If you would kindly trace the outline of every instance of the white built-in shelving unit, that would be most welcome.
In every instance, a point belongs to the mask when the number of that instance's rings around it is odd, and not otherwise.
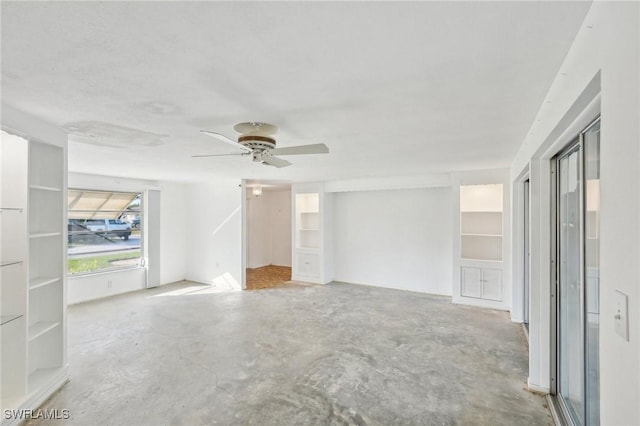
[[[296,247],[300,249],[316,249],[320,247],[321,238],[320,237],[320,216],[319,205],[320,193],[301,193],[295,195],[296,216],[297,232]]]
[[[2,410],[34,409],[66,381],[65,278],[66,227],[65,223],[66,165],[64,148],[26,139],[3,132],[0,153],[1,158],[0,227],[1,247],[0,256],[2,260],[0,287],[2,299],[1,308],[2,324],[0,329],[2,342],[2,355],[0,362],[2,381],[0,396]],[[16,419],[3,418],[2,425],[13,423]]]
[[[458,239],[454,245],[454,279],[453,302],[502,309],[509,309],[505,268],[508,249],[504,243],[509,240],[505,235],[508,225],[505,221],[508,216],[505,188],[506,173],[498,172],[485,184],[482,179],[465,177],[471,183],[461,182],[455,187],[459,198],[454,216],[459,218],[456,222],[456,235]]]
[[[330,224],[329,217],[326,213],[331,201],[331,194],[324,193],[323,184],[297,184],[292,186],[292,207],[293,211],[292,232],[293,265],[292,270],[292,280],[315,283],[326,283],[331,281],[331,259],[329,250],[330,244]]]
[[[460,187],[460,234],[461,238],[460,247],[461,251],[460,255],[461,259],[502,262],[503,224],[503,184],[491,184],[489,185],[465,185]]]
[[[503,298],[503,287],[501,266],[503,247],[503,184],[490,184],[488,185],[460,185],[460,249],[461,267],[460,296],[501,302]]]
[[[14,408],[22,395],[27,394],[27,362],[26,358],[27,348],[27,309],[28,292],[26,287],[28,254],[26,241],[27,225],[27,177],[28,142],[21,138],[3,134],[0,149],[0,280],[0,314],[1,318],[0,333],[1,344],[0,373],[0,395],[2,399],[2,409]]]

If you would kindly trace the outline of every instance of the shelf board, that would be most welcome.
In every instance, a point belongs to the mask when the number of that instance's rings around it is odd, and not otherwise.
[[[501,259],[485,259],[473,258],[469,258],[461,257],[460,260],[465,261],[482,262],[501,263],[504,261]]]
[[[319,249],[319,246],[300,246],[298,247],[297,248],[297,249],[301,249],[305,250],[312,249],[316,250]]]
[[[53,322],[38,322],[34,324],[29,326],[29,341],[32,341],[53,329],[62,323],[59,321],[55,321]]]
[[[0,208],[0,213],[2,212],[9,211],[13,211],[23,213],[21,212],[25,209],[21,208]]]
[[[60,277],[38,277],[30,280],[29,285],[29,289],[32,290],[52,284],[60,280],[62,278]]]
[[[490,234],[472,233],[461,233],[461,236],[466,236],[485,237],[498,237],[502,238],[504,236],[501,234]]]
[[[503,210],[461,210],[460,213],[486,213],[503,214]]]
[[[302,231],[320,231],[320,229],[316,228],[300,228],[297,230]]]
[[[4,315],[0,316],[0,325],[4,325],[13,321],[23,316],[22,314],[16,314],[12,315]]]
[[[18,264],[22,263],[24,261],[18,260],[1,260],[0,263],[0,267],[3,267]]]
[[[29,238],[43,238],[48,237],[59,236],[63,234],[60,232],[37,232],[29,235]]]
[[[56,368],[44,368],[38,369],[31,373],[28,377],[28,392],[36,390],[41,389],[49,384],[52,379],[60,374],[63,369],[61,366]]]
[[[32,189],[45,191],[60,192],[62,191],[62,189],[57,187],[46,186],[42,185],[30,185],[29,188]]]
[[[300,214],[309,214],[318,215],[319,213],[319,211],[307,212],[309,211],[301,211]]]

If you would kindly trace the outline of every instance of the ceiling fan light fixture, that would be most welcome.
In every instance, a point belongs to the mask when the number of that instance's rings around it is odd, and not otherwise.
[[[266,136],[254,135],[241,135],[238,139],[238,143],[243,146],[252,150],[261,152],[267,149],[274,149],[276,145],[276,142],[274,138]]]
[[[224,143],[234,146],[244,151],[240,153],[197,155],[191,157],[213,157],[231,155],[251,155],[253,163],[255,162],[279,168],[290,166],[291,163],[278,157],[281,155],[296,155],[325,154],[329,153],[329,149],[324,143],[306,145],[283,147],[285,148],[276,148],[276,142],[275,138],[271,136],[277,132],[277,127],[268,123],[256,122],[246,122],[235,125],[234,129],[240,133],[236,141],[222,134],[205,130],[201,130],[202,133],[215,138]],[[254,195],[259,195],[254,192]]]

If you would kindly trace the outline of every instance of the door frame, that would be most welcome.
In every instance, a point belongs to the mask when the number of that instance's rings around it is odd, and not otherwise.
[[[585,196],[585,175],[584,134],[602,119],[599,113],[550,159],[551,184],[550,188],[551,202],[551,233],[550,237],[551,245],[551,332],[551,364],[550,391],[553,401],[553,405],[561,414],[561,421],[570,425],[575,425],[565,401],[558,393],[558,382],[559,370],[558,366],[559,350],[558,340],[560,328],[559,315],[559,287],[560,265],[558,261],[559,255],[559,216],[559,202],[558,198],[559,188],[558,164],[561,159],[569,155],[575,151],[579,152],[579,164],[582,177],[580,184],[579,203],[581,207],[580,216],[580,233],[579,254],[581,289],[580,293],[581,331],[580,339],[583,353],[583,367],[582,376],[584,380],[583,395],[584,401],[585,421],[587,410],[587,398],[588,392],[586,384],[587,367],[586,332],[586,293],[585,258],[585,221],[586,217]]]
[[[552,312],[551,345],[552,350],[551,369],[551,392],[560,411],[564,422],[574,425],[569,409],[560,394],[558,381],[559,373],[559,348],[558,340],[560,336],[560,323],[559,319],[560,309],[560,293],[559,278],[560,274],[559,251],[559,202],[558,198],[560,181],[558,172],[559,172],[559,161],[577,151],[579,155],[578,161],[580,165],[581,174],[583,171],[583,140],[581,131],[577,137],[573,139],[557,154],[551,160],[551,192],[552,196],[551,201],[552,234],[551,239],[552,249],[551,288]],[[580,315],[581,319],[580,340],[584,355],[584,273],[583,269],[584,249],[583,235],[584,231],[583,211],[580,211],[581,216],[579,233],[580,237],[579,249],[580,275],[581,288],[580,293]],[[583,206],[583,193],[581,180],[578,203]],[[582,374],[583,378],[585,374],[584,362]],[[583,399],[585,390],[583,386]]]
[[[523,187],[523,213],[522,217],[523,225],[523,244],[520,246],[523,252],[520,258],[523,265],[522,277],[523,281],[523,299],[522,303],[523,311],[523,324],[526,330],[528,340],[528,331],[531,306],[531,254],[530,250],[531,230],[531,211],[530,207],[531,203],[531,193],[529,176],[527,175],[525,179],[522,183]]]
[[[512,236],[513,262],[512,280],[513,284],[511,310],[511,318],[513,322],[524,323],[525,318],[524,305],[526,298],[525,293],[525,269],[524,265],[525,247],[524,235],[525,229],[525,216],[524,212],[525,206],[525,182],[530,180],[530,168],[528,164],[513,182],[513,187],[512,191],[513,197],[513,232]],[[531,307],[531,285],[529,287],[529,307]],[[529,203],[529,221],[531,221],[531,203]],[[529,270],[529,283],[531,284],[531,264]],[[529,197],[531,197],[531,185],[529,188]],[[529,226],[529,231],[531,234],[531,226]]]
[[[511,184],[515,184],[518,175],[528,168],[530,175],[530,191],[531,199],[530,212],[531,288],[529,335],[529,374],[527,380],[527,389],[544,394],[550,394],[552,371],[551,365],[552,357],[552,304],[551,292],[552,250],[550,238],[552,234],[551,195],[551,159],[592,121],[601,113],[600,73],[598,71],[585,86],[572,103],[559,106],[563,113],[547,127],[534,129],[542,143],[530,151],[525,150],[519,169],[512,172]],[[548,398],[554,419],[557,418],[552,398]],[[518,204],[515,196],[512,200],[514,208],[514,219],[518,217],[515,213]],[[513,258],[512,263],[515,270],[521,263]],[[513,249],[518,249],[518,244],[512,244]],[[513,302],[512,307],[519,306]],[[516,280],[518,275],[512,275]]]

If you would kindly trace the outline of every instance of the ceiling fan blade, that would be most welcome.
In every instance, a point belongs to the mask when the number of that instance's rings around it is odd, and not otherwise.
[[[217,154],[197,155],[193,155],[190,157],[195,158],[213,157],[226,156],[245,156],[250,154],[247,152],[241,152],[243,153],[237,153],[221,154]]]
[[[319,143],[321,144],[315,144],[277,148],[270,150],[271,155],[292,155],[315,154],[322,154],[329,153],[329,148],[325,144]]]
[[[224,135],[214,132],[206,131],[201,129],[201,133],[208,135],[228,144],[246,151],[251,153],[251,149],[248,148],[242,145],[230,138]]]
[[[262,159],[262,163],[270,165],[279,168],[285,167],[291,165],[291,163],[285,160],[275,157],[271,156],[267,156]]]

